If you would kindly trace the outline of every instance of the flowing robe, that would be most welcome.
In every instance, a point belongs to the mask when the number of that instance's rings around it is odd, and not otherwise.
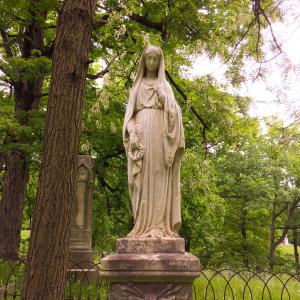
[[[124,143],[127,155],[130,149],[129,132],[135,130],[139,141],[143,146],[145,150],[143,158],[135,161],[131,160],[128,156],[128,177],[129,191],[132,203],[134,219],[134,227],[128,236],[141,237],[175,237],[181,225],[180,197],[180,167],[181,159],[184,147],[184,141],[182,121],[180,108],[175,99],[171,88],[167,81],[163,81],[162,88],[166,96],[163,104],[159,99],[153,84],[149,83],[143,78],[137,89],[136,93],[132,93],[128,103],[123,130]]]

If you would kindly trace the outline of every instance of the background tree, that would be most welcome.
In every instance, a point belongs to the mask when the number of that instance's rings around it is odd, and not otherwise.
[[[223,233],[220,237],[219,248],[223,256],[219,257],[219,264],[233,265],[237,268],[241,266],[247,269],[265,266],[267,261],[267,253],[268,227],[263,220],[268,219],[271,200],[271,181],[267,176],[267,165],[265,162],[266,157],[261,144],[262,137],[256,136],[251,139],[242,139],[225,154],[218,158],[217,161],[219,195],[223,198],[225,203],[224,207],[225,211]]]
[[[1,99],[6,109],[5,121],[1,122],[1,129],[5,131],[2,136],[2,145],[0,149],[0,154],[3,159],[4,171],[2,198],[0,205],[0,257],[7,259],[18,259],[20,235],[22,220],[22,212],[29,174],[29,163],[32,158],[32,150],[28,145],[34,141],[35,137],[30,127],[38,118],[34,111],[38,109],[42,96],[42,88],[44,77],[49,73],[50,67],[49,57],[50,53],[49,48],[45,45],[46,41],[44,31],[48,10],[56,7],[56,1],[52,4],[37,0],[24,1],[17,1],[13,4],[9,1],[1,1],[0,24],[0,31],[2,40],[0,54],[0,69],[3,73],[0,80],[4,87],[12,92]]]
[[[274,121],[270,123],[268,137],[266,141],[266,151],[269,158],[269,175],[272,180],[273,190],[273,196],[271,212],[269,259],[269,264],[271,271],[276,263],[275,256],[275,250],[284,240],[288,233],[293,227],[293,222],[296,210],[300,202],[299,187],[299,149],[300,151],[299,129],[297,125],[287,128],[282,127],[281,123]]]

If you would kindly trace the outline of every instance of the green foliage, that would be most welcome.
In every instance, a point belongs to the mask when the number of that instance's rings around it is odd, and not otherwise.
[[[126,100],[125,88],[121,78],[117,85],[106,84],[101,90],[97,90],[94,86],[90,85],[87,88],[83,118],[84,118],[83,132],[81,140],[81,152],[90,154],[94,157],[96,180],[96,187],[94,195],[93,217],[93,246],[100,252],[110,252],[114,249],[116,238],[127,234],[132,224],[131,210],[127,187],[127,170],[121,130],[125,111],[124,103]]]
[[[3,66],[4,71],[11,80],[16,81],[34,81],[40,78],[42,78],[50,73],[51,64],[51,60],[49,58],[41,56],[42,57],[33,57],[29,59],[22,58],[18,57],[8,58],[7,60],[7,64]]]
[[[183,224],[181,232],[182,236],[186,238],[187,250],[191,250],[195,254],[200,257],[202,264],[207,265],[214,255],[216,255],[215,246],[223,224],[224,212],[223,201],[217,194],[215,182],[214,165],[208,160],[204,160],[198,154],[200,149],[194,149],[192,150],[188,149],[185,154],[182,166],[182,204]]]

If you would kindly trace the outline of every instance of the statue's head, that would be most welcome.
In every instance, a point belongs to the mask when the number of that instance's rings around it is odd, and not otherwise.
[[[146,48],[144,54],[145,69],[148,71],[153,72],[158,71],[162,54],[160,47],[151,45]]]
[[[160,47],[159,46],[149,45],[144,50],[139,62],[139,66],[136,75],[131,92],[132,95],[136,94],[137,90],[147,71],[154,72],[155,72],[156,70],[158,79],[161,83],[165,81],[165,69],[164,62],[163,53]]]

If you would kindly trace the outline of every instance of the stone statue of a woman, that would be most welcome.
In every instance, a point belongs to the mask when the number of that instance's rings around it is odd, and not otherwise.
[[[151,237],[158,238],[178,236],[178,231],[181,225],[180,197],[180,165],[184,147],[184,137],[181,112],[180,108],[175,99],[170,84],[166,81],[164,60],[161,48],[157,46],[147,46],[140,59],[138,70],[129,97],[123,128],[123,139],[128,160],[128,175],[129,191],[132,204],[134,220],[134,228],[127,236],[132,237]]]

